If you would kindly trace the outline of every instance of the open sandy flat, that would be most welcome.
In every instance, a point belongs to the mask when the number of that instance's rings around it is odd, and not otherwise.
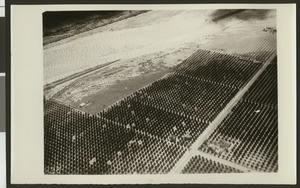
[[[215,10],[187,10],[185,11],[152,11],[145,13],[95,29],[84,34],[80,34],[64,40],[45,46],[44,55],[44,85],[86,69],[117,60],[119,61],[72,80],[59,85],[45,92],[46,97],[53,97],[67,104],[77,107],[82,102],[90,102],[85,110],[91,113],[96,113],[108,106],[114,102],[162,77],[173,67],[179,64],[188,57],[200,48],[210,50],[222,51],[233,54],[244,48],[244,51],[251,52],[251,46],[256,45],[258,36],[264,37],[265,33],[261,30],[266,27],[276,27],[275,12],[269,11],[260,17],[255,16],[251,19],[245,19],[258,13],[254,12],[243,12],[238,14],[238,16],[232,16],[216,22],[211,21]],[[249,45],[234,45],[237,44],[246,44],[242,41]],[[270,39],[270,46],[272,42]]]

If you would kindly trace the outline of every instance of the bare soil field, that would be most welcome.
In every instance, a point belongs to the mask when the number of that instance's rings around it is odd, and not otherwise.
[[[97,113],[118,100],[164,76],[171,69],[182,62],[200,48],[210,50],[223,51],[230,54],[236,54],[240,49],[242,53],[246,52],[251,55],[251,47],[257,43],[255,39],[265,35],[262,28],[269,27],[276,27],[276,11],[268,11],[263,14],[251,11],[244,11],[226,18],[218,19],[223,13],[219,13],[213,10],[193,10],[179,11],[151,11],[106,25],[44,46],[44,85],[48,84],[71,75],[109,62],[117,61],[109,65],[63,83],[45,91],[45,98],[53,98],[71,106],[93,114]],[[83,108],[79,108],[79,104],[84,103],[88,104]],[[248,45],[240,46],[236,44],[245,44],[245,40]],[[274,41],[270,40],[270,46]],[[252,15],[252,19],[247,19]]]

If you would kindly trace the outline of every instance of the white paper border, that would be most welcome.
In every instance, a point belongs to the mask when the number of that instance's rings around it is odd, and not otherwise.
[[[6,186],[6,154],[5,156],[6,152],[6,147],[5,132],[0,132],[0,188],[5,188]]]
[[[5,7],[0,7],[0,17],[5,17]]]

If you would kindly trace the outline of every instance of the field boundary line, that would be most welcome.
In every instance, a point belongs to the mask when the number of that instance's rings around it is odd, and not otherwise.
[[[195,151],[194,155],[191,157],[197,156],[201,156],[205,158],[209,159],[213,161],[215,161],[219,163],[233,168],[239,170],[243,172],[258,172],[256,171],[251,169],[237,164],[233,162],[229,161],[226,160],[212,155],[206,153],[198,150],[199,151]]]
[[[188,78],[195,80],[204,82],[218,85],[218,86],[234,89],[239,89],[238,87],[231,85],[224,84],[214,81],[207,79],[202,78],[198,78],[194,76],[190,76],[185,74],[180,73],[176,73],[177,72],[173,73],[173,74],[182,76]]]
[[[70,75],[61,79],[59,79],[51,83],[46,84],[44,87],[44,91],[50,89],[66,82],[74,80],[84,76],[92,73],[100,69],[117,62],[121,60],[122,59],[118,59],[104,64],[98,65],[95,66],[87,69]]]
[[[168,142],[167,140],[158,136],[152,134],[148,132],[146,132],[142,130],[140,130],[134,127],[130,126],[131,127],[129,129],[133,130],[135,133],[149,137],[152,139],[154,139],[164,142]],[[97,117],[105,121],[112,123],[125,129],[127,129],[126,125],[125,125],[122,123],[117,122],[101,116],[99,116]],[[188,148],[179,144],[177,144],[170,142],[170,144],[175,145],[179,147],[184,150],[187,150]]]

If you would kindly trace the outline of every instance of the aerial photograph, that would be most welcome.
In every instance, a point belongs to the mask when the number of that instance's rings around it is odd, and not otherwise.
[[[44,121],[43,125],[44,167],[44,174],[53,175],[84,175],[91,174],[104,175],[171,174],[274,173],[278,172],[278,113],[277,44],[276,9],[184,9],[182,10],[112,10],[48,11],[43,13],[43,93]]]

